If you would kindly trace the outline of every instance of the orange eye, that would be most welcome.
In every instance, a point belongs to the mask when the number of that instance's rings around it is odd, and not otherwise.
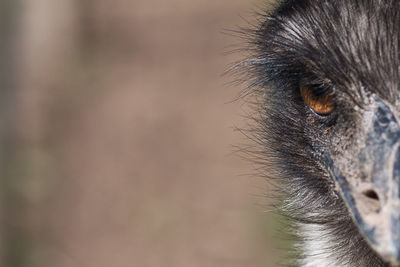
[[[323,116],[328,115],[333,111],[335,107],[335,103],[333,95],[325,94],[318,95],[311,89],[312,85],[306,85],[301,87],[300,89],[302,97],[305,103],[316,113]]]

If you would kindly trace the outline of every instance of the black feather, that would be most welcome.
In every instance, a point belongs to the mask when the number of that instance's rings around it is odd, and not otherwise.
[[[316,148],[323,147],[327,141],[321,137],[321,132],[330,131],[334,135],[344,134],[344,131],[335,131],[336,125],[341,124],[341,128],[351,128],[356,114],[355,107],[367,108],[366,95],[375,94],[392,104],[398,102],[400,83],[400,0],[287,0],[281,2],[273,12],[263,15],[257,28],[247,31],[253,56],[241,62],[246,74],[245,79],[250,79],[250,86],[257,103],[256,130],[252,130],[253,138],[263,150],[255,152],[258,160],[262,157],[263,175],[270,179],[277,179],[282,201],[281,209],[296,225],[311,224],[322,225],[327,230],[326,235],[319,238],[328,238],[331,242],[331,248],[323,252],[325,256],[335,257],[344,266],[387,266],[368,245],[356,228],[345,205],[320,161],[320,152]],[[337,111],[325,118],[311,117],[309,108],[304,104],[299,91],[299,85],[305,83],[314,85],[315,94],[322,95],[332,91],[343,101]],[[297,248],[302,257],[309,257],[302,252],[302,244],[306,241],[299,232]],[[318,126],[309,122],[318,120]]]

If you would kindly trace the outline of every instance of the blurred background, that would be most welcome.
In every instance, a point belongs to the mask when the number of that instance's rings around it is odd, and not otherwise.
[[[233,45],[243,41],[222,32],[247,25],[243,17],[252,21],[254,17],[252,11],[257,5],[264,6],[265,0],[221,0],[217,1],[185,0],[34,0],[2,0],[0,4],[0,102],[1,169],[0,204],[0,264],[6,267],[137,267],[212,267],[275,266],[279,258],[278,244],[273,231],[276,221],[267,210],[265,180],[251,176],[255,166],[236,155],[234,147],[249,141],[234,128],[246,125],[244,100],[234,101],[244,87],[230,84],[234,77],[220,77],[230,64],[245,56],[239,53],[227,54]]]

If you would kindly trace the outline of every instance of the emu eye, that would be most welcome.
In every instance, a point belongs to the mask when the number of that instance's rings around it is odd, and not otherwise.
[[[333,95],[327,93],[328,89],[326,85],[322,84],[318,84],[316,85],[304,85],[300,87],[301,94],[304,101],[313,111],[319,115],[323,116],[327,116],[333,111],[335,107],[335,103]]]

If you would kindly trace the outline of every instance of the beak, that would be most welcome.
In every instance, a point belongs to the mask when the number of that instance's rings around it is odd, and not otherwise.
[[[368,129],[365,135],[365,141],[359,150],[359,154],[355,156],[355,166],[358,166],[358,170],[359,175],[350,181],[348,177],[346,178],[330,157],[325,157],[326,166],[330,173],[331,178],[338,184],[342,195],[352,215],[354,220],[360,231],[372,248],[387,262],[395,266],[400,265],[400,127],[398,122],[388,106],[382,102],[378,100],[374,109],[371,113],[366,128]]]

